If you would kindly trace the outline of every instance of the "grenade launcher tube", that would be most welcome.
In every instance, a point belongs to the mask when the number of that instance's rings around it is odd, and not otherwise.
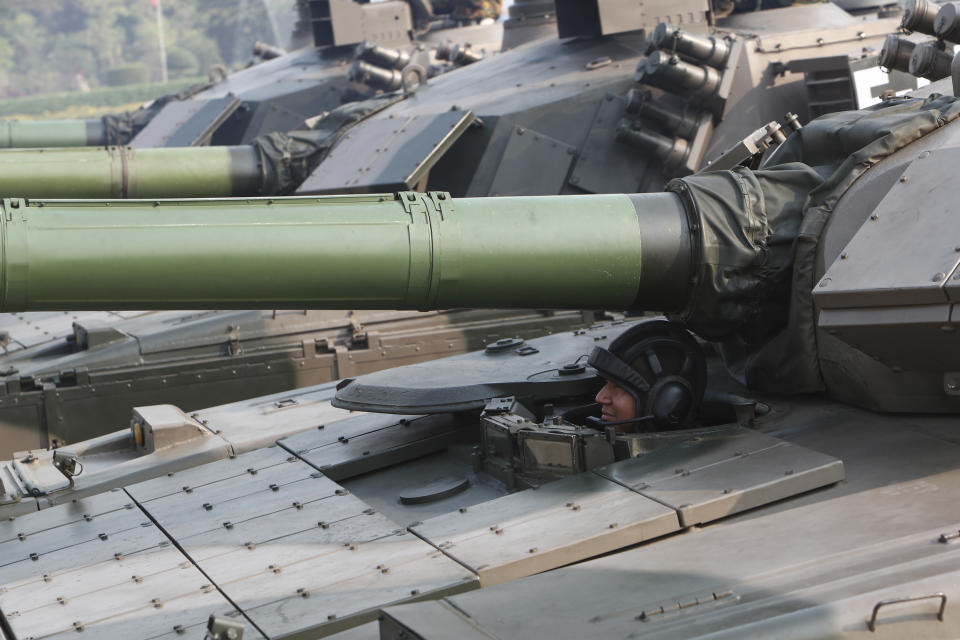
[[[690,227],[681,201],[675,194],[603,195],[451,199],[448,194],[407,192],[399,194],[234,200],[3,201],[0,289],[0,311],[111,309],[265,308],[290,309],[399,309],[492,308],[653,309],[666,311],[681,308],[689,295],[693,270]]]

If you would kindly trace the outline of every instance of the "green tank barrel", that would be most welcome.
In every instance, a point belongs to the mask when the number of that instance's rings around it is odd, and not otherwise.
[[[203,147],[136,149],[128,147],[0,150],[0,192],[9,197],[36,198],[132,198],[241,196],[260,194],[261,174],[258,152],[251,146],[232,147]]]
[[[305,308],[437,309],[471,307],[508,308],[651,308],[663,310],[681,307],[687,298],[693,268],[686,211],[675,193],[454,199],[445,193],[409,193],[241,200],[71,201],[4,199],[0,228],[3,244],[0,260],[0,311],[88,309]]]
[[[105,145],[105,132],[102,119],[95,119],[62,119],[26,121],[11,119],[0,119],[0,148],[78,147]]]

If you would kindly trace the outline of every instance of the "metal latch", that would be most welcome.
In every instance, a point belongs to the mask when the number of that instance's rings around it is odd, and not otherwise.
[[[83,465],[79,462],[77,454],[63,449],[58,449],[53,452],[53,466],[65,476],[68,480],[70,489],[74,488],[74,477],[81,474],[83,470]]]

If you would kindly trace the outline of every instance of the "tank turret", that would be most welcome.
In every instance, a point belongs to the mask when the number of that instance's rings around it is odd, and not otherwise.
[[[932,319],[947,308],[957,260],[953,244],[942,259],[926,251],[926,283],[899,275],[888,285],[879,264],[870,272],[873,241],[923,246],[949,235],[942,226],[930,236],[917,237],[921,225],[906,227],[883,211],[936,176],[935,170],[910,178],[911,171],[932,153],[951,154],[949,137],[960,108],[953,97],[889,101],[871,110],[825,118],[793,135],[772,154],[765,169],[704,172],[670,182],[667,192],[656,194],[487,198],[453,198],[444,192],[358,195],[239,201],[60,201],[9,199],[3,203],[0,310],[236,308],[351,308],[423,310],[468,307],[632,310],[666,312],[703,337],[719,343],[746,383],[768,389],[799,391],[826,387],[839,394],[860,394],[859,403],[900,410],[953,408],[958,397],[943,390],[953,349],[951,321]],[[830,382],[837,353],[847,364],[877,369],[866,385]],[[894,184],[852,170],[866,153],[905,174]],[[877,395],[878,381],[893,375],[912,384],[910,394]],[[844,199],[855,176],[877,210],[865,210],[863,202]],[[831,220],[808,247],[811,220],[829,205]],[[847,121],[858,134],[841,145],[832,145],[832,131]],[[931,320],[892,320],[889,305],[896,305]],[[901,334],[923,338],[907,355],[893,339]],[[817,343],[807,342],[820,326],[828,334]],[[935,149],[907,142],[928,136]]]
[[[164,198],[440,191],[459,197],[621,193],[660,191],[668,179],[696,172],[734,145],[751,156],[788,110],[804,121],[816,113],[843,108],[853,98],[850,78],[866,79],[866,100],[880,99],[874,76],[851,72],[850,54],[869,67],[872,61],[859,58],[895,27],[896,21],[854,18],[830,3],[729,15],[716,29],[710,27],[710,3],[698,0],[623,15],[618,0],[513,3],[507,23],[454,28],[424,3],[320,1],[300,3],[298,30],[315,44],[230,75],[188,98],[167,103],[125,147],[65,155],[53,151],[0,157],[10,168],[6,183],[0,171],[0,193],[10,198]],[[0,410],[18,425],[34,424],[43,445],[92,436],[98,415],[123,416],[119,393],[95,382],[107,359],[102,349],[78,350],[72,314],[61,314],[55,329],[52,320],[10,317],[12,353],[0,356],[0,382],[11,396]],[[114,370],[129,366],[131,388],[152,383],[141,351],[119,352],[135,341],[118,338],[128,331],[119,325],[93,332],[109,342]],[[357,344],[389,360],[390,350],[352,337],[364,334],[345,323],[334,336],[324,327],[325,345],[343,356],[337,372],[344,376]],[[254,354],[212,321],[205,325],[207,346],[219,345],[218,366],[242,379],[252,368],[228,366],[233,353]],[[405,346],[420,355],[462,350],[508,335],[498,319],[467,340],[443,342],[439,352],[422,342]],[[135,342],[154,344],[144,334],[156,331],[174,359],[181,338],[157,323],[148,331],[137,325]],[[343,112],[368,102],[354,99],[383,89],[373,81],[378,77],[397,92],[382,95],[368,111]],[[69,394],[87,398],[82,416],[57,399]],[[296,327],[303,342],[321,339],[306,321]],[[190,314],[184,313],[183,340],[198,341]],[[197,397],[170,396],[187,410],[203,405]],[[356,75],[364,84],[348,82],[352,60],[361,61]],[[169,371],[185,371],[192,363],[169,360]],[[44,407],[38,413],[22,410],[29,397]],[[583,322],[581,314],[567,311],[570,328]],[[538,318],[543,332],[560,326]],[[410,10],[415,45],[404,21]],[[502,27],[504,53],[494,54]],[[176,154],[151,153],[187,145]],[[164,214],[174,209],[161,204],[153,213]],[[300,360],[290,355],[288,366],[300,367]],[[71,372],[89,366],[90,377]],[[558,31],[578,38],[559,41]],[[200,147],[230,145],[217,152]],[[130,403],[157,400],[140,396]],[[289,385],[307,383],[294,376]]]

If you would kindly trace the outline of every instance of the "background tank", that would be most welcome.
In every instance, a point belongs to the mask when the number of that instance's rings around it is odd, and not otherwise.
[[[958,267],[951,160],[960,140],[960,103],[951,96],[892,100],[869,110],[832,114],[795,133],[756,171],[744,167],[683,177],[658,194],[458,199],[439,193],[181,204],[163,222],[140,215],[142,203],[4,202],[3,304],[8,308],[111,305],[134,285],[139,268],[158,274],[141,291],[140,306],[156,307],[205,299],[242,306],[261,294],[314,306],[339,306],[348,294],[361,306],[392,308],[471,304],[627,307],[668,311],[668,319],[613,323],[529,341],[503,341],[471,354],[184,414],[172,405],[137,408],[129,430],[3,464],[0,617],[9,636],[143,636],[198,629],[212,612],[263,637],[331,636],[372,620],[342,638],[541,637],[707,637],[748,635],[954,637],[960,628],[946,605],[957,594],[956,551],[960,474],[955,438],[957,399],[950,385],[958,357],[951,335],[952,278]],[[687,389],[670,411],[680,428],[651,411],[637,432],[618,433],[586,419],[598,382],[594,347],[608,347],[625,328],[633,332],[642,407],[658,407],[664,389]],[[381,251],[350,263],[352,228],[375,234]],[[84,239],[98,233],[121,239],[95,261]],[[191,205],[212,207],[204,226],[186,235]],[[47,277],[65,258],[78,267],[67,283]],[[215,230],[228,240],[216,257],[201,240]],[[269,246],[287,234],[301,239],[295,255]],[[725,357],[707,361],[690,329]],[[275,267],[272,290],[255,264],[268,258]]]
[[[708,27],[709,3],[699,0],[624,17],[619,2],[559,2],[553,15],[550,2],[520,2],[511,6],[501,45],[482,45],[500,33],[493,26],[426,30],[412,53],[394,37],[352,49],[339,42],[379,34],[371,26],[360,36],[344,25],[332,41],[327,33],[330,7],[360,12],[387,5],[355,5],[341,0],[309,4],[317,47],[256,66],[190,98],[163,106],[191,141],[155,122],[131,144],[134,148],[84,152],[86,175],[77,173],[77,153],[18,153],[1,158],[12,166],[0,187],[14,186],[21,196],[151,197],[302,194],[437,188],[458,195],[524,195],[657,190],[666,179],[695,171],[735,144],[754,136],[757,123],[772,123],[795,111],[801,123],[822,113],[874,103],[885,89],[897,91],[916,86],[916,79],[897,70],[889,80],[880,71],[877,59],[884,38],[896,28],[896,18],[854,17],[830,3],[726,15],[713,30]],[[338,113],[316,124],[322,131],[282,135],[312,116],[330,111],[342,99],[393,92],[397,95],[348,114]],[[256,96],[275,91],[284,100],[285,77],[300,91],[334,90],[308,102],[313,112],[258,104]],[[219,117],[212,105],[233,96],[247,102],[215,131],[198,120]],[[297,56],[340,55],[341,66],[319,66],[323,79],[307,78]],[[205,144],[249,146],[212,151],[157,152],[144,147]],[[288,120],[247,126],[249,112],[263,111]],[[476,64],[485,50],[502,49],[510,53]],[[470,67],[442,77],[425,77],[467,63]],[[295,158],[296,174],[288,177],[287,157]],[[415,2],[410,19],[425,25]],[[181,111],[199,109],[203,107],[187,124]],[[343,66],[355,56],[348,73]]]
[[[426,3],[400,0],[364,4],[353,0],[297,0],[298,19],[293,36],[296,51],[258,56],[264,61],[229,75],[224,69],[211,70],[210,84],[197,86],[178,94],[163,96],[138,110],[95,119],[40,121],[0,121],[0,147],[58,147],[124,145],[140,148],[249,144],[256,136],[275,131],[285,132],[300,127],[305,121],[359,97],[348,78],[358,44],[373,39],[382,47],[402,49],[409,65],[436,62],[438,72],[444,63],[436,61],[432,51],[444,42],[472,42],[478,55],[499,48],[502,26],[497,24],[462,27],[440,16],[425,15],[420,8]]]

